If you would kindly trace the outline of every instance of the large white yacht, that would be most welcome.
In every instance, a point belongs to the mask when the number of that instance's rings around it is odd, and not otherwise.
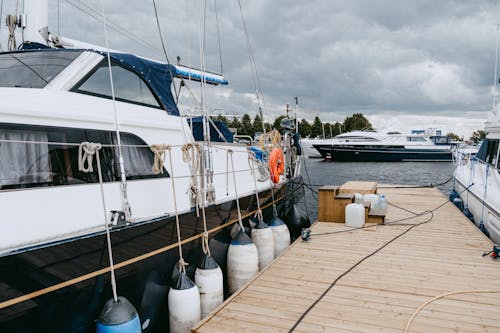
[[[265,218],[271,218],[273,202],[280,217],[292,211],[293,199],[300,195],[299,162],[288,135],[274,147],[284,152],[285,171],[275,183],[271,182],[265,159],[254,158],[249,146],[233,143],[231,135],[222,124],[216,128],[205,115],[200,138],[200,126],[180,115],[171,86],[180,80],[201,81],[211,84],[228,84],[223,76],[176,65],[163,63],[119,52],[107,52],[102,49],[66,49],[62,38],[51,36],[48,31],[48,0],[26,0],[24,15],[9,16],[12,30],[10,45],[15,42],[16,30],[22,33],[23,41],[18,48],[0,55],[0,332],[87,332],[95,330],[95,319],[103,304],[111,295],[108,271],[106,229],[110,228],[117,283],[120,294],[127,297],[139,311],[144,331],[167,332],[166,293],[170,285],[170,275],[178,259],[175,214],[180,216],[180,232],[189,274],[199,258],[204,228],[197,210],[206,205],[208,230],[211,239],[227,245],[230,240],[228,231],[237,216],[235,200],[239,198],[242,209],[250,215],[256,208],[255,193],[259,193]],[[227,246],[213,249],[213,256],[221,259],[220,265],[224,269]],[[98,147],[89,143],[100,143],[99,159],[89,151]],[[158,291],[153,295],[147,293],[152,288]]]
[[[313,147],[320,153],[323,158],[335,161],[374,162],[420,161],[451,161],[452,158],[451,151],[452,146],[448,137],[441,135],[440,131],[433,129],[427,130],[415,130],[408,134],[402,134],[396,131],[381,132],[369,131],[354,131],[340,134],[329,140],[324,140],[320,143],[313,144]]]

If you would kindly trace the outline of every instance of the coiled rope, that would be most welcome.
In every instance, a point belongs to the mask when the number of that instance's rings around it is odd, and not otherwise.
[[[152,172],[155,174],[163,174],[164,170],[163,167],[165,156],[165,154],[166,150],[170,150],[171,146],[164,144],[155,144],[150,146],[151,151],[154,153],[154,161],[152,167]],[[170,176],[173,177],[173,175]]]
[[[80,171],[87,173],[93,172],[93,158],[95,154],[96,159],[97,169],[100,188],[103,212],[104,226],[105,227],[110,269],[112,293],[114,301],[117,302],[117,291],[113,256],[109,226],[107,218],[108,212],[106,206],[104,191],[103,186],[103,181],[101,168],[99,150],[103,147],[98,143],[82,142],[79,148],[78,165]]]

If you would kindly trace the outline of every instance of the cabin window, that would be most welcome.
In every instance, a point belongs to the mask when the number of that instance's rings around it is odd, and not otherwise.
[[[159,104],[149,87],[138,75],[127,69],[113,62],[112,63],[112,71],[115,96],[116,100],[142,105],[150,107],[160,108]],[[105,98],[112,98],[108,64],[107,60],[104,60],[94,71],[74,88],[73,91]]]
[[[497,140],[490,140],[489,143],[486,158],[485,162],[490,163],[488,164],[496,165],[497,163],[498,157],[498,153],[499,141]]]
[[[94,158],[94,173],[85,173],[78,170],[78,145],[82,142],[98,142],[104,145],[99,152],[100,156],[102,174],[104,182],[120,181],[119,155],[117,147],[110,147],[117,142],[115,132],[96,130],[8,124],[0,124],[0,190],[47,186],[73,185],[80,184],[95,183],[99,181]],[[126,175],[128,180],[168,177],[168,173],[164,170],[163,174],[155,175],[151,170],[154,159],[154,155],[145,142],[135,135],[128,133],[121,133],[122,150]]]
[[[407,139],[407,141],[412,142],[426,142],[425,138],[420,136],[408,136]]]
[[[17,52],[5,53],[0,55],[0,87],[42,88],[46,86],[49,82],[81,54],[81,52],[67,51],[40,51],[36,52],[30,51]]]

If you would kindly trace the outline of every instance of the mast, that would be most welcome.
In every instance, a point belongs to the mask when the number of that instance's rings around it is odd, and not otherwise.
[[[46,45],[48,45],[48,0],[24,0],[24,8],[25,12],[24,14],[25,22],[23,22],[24,30],[23,29],[24,42],[34,42]]]
[[[496,44],[495,61],[494,73],[493,90],[493,103],[492,107],[493,115],[495,116],[497,115],[496,104],[496,99],[497,93],[496,89],[498,80],[497,75],[498,55],[498,41],[499,29],[499,25],[497,25],[496,30],[496,41],[495,46]]]

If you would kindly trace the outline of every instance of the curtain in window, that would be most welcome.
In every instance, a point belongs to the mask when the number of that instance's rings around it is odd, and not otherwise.
[[[48,144],[20,143],[0,142],[0,187],[8,185],[29,184],[50,182]],[[37,142],[47,142],[48,138],[46,133],[37,131],[30,131],[10,130],[2,129],[0,132],[0,140],[34,141]]]
[[[152,165],[154,160],[153,155],[149,147],[127,147],[127,145],[145,145],[145,143],[131,135],[123,134],[122,133],[121,138],[122,150],[124,162],[125,172],[127,177],[144,176],[153,175],[152,169]],[[116,156],[118,156],[118,148],[116,148]]]

